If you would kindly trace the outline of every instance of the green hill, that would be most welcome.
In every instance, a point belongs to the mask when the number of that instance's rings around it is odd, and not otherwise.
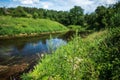
[[[46,19],[40,19],[26,18],[15,18],[7,16],[8,17],[4,16],[0,16],[0,36],[9,35],[7,36],[12,36],[22,34],[30,34],[35,33],[39,34],[42,33],[51,32],[64,31],[68,29],[63,25],[57,22]]]

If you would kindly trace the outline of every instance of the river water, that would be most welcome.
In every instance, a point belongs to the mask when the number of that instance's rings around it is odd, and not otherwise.
[[[21,74],[26,71],[33,67],[42,56],[47,53],[47,54],[51,54],[51,52],[56,50],[59,47],[63,45],[66,45],[67,44],[67,40],[65,34],[55,34],[57,35],[52,35],[52,38],[50,38],[50,35],[43,35],[35,37],[18,38],[2,40],[0,40],[0,80],[3,80],[14,79],[15,76],[19,77],[17,76],[20,74]]]

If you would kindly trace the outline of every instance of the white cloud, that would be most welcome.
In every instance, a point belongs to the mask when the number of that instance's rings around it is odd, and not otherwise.
[[[14,0],[12,1],[17,1],[21,3],[22,4],[34,4],[39,3],[39,0]]]
[[[103,4],[113,4],[117,2],[119,0],[98,0]]]
[[[110,4],[114,4],[119,0],[47,0],[47,1],[52,3],[53,5],[47,8],[50,8],[48,9],[62,10],[68,10],[72,8],[74,7],[72,6],[78,5],[76,6],[81,6],[84,10],[85,13],[89,13],[94,11],[97,7],[98,6],[104,5],[105,6]]]
[[[98,6],[104,5],[105,6],[110,4],[114,4],[119,0],[68,0],[70,4],[71,2],[73,6],[74,5],[80,6],[84,9],[85,13],[89,12],[93,12]]]
[[[84,9],[85,13],[89,13],[94,11],[97,7],[98,6],[104,5],[105,6],[110,4],[114,4],[118,1],[120,1],[120,0],[14,0],[12,1],[17,1],[21,3],[21,5],[28,6],[36,7],[41,8],[49,9],[60,10],[68,10],[72,8],[74,7],[72,6],[78,5],[76,6],[80,6]]]
[[[41,2],[39,3],[43,8],[48,9],[52,6],[54,6],[54,4],[50,2]]]

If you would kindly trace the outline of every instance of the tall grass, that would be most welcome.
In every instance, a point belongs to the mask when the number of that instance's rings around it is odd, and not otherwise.
[[[34,70],[26,74],[23,74],[22,77],[23,80],[119,80],[120,76],[119,72],[120,72],[120,32],[120,28],[115,28],[117,29],[111,29],[98,32],[96,32],[88,36],[87,38],[83,39],[78,36],[76,36],[65,46],[63,46],[58,49],[51,55],[47,55],[42,59],[39,62],[34,68]]]
[[[62,31],[67,30],[67,28],[63,25],[57,22],[45,19],[40,19],[26,18],[14,18],[9,16],[5,17],[7,16],[0,16],[0,35],[11,35],[20,34],[24,34],[39,33],[47,32]]]

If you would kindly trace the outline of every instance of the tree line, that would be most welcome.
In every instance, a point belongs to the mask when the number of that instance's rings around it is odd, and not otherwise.
[[[6,16],[19,17],[33,18],[35,19],[40,18],[41,20],[41,18],[53,20],[61,23],[67,26],[70,25],[79,25],[83,27],[87,27],[87,29],[92,29],[99,30],[103,28],[114,27],[120,26],[120,2],[117,3],[113,5],[109,5],[109,7],[102,6],[98,6],[96,10],[94,10],[96,11],[90,14],[84,14],[84,10],[79,6],[75,6],[71,9],[68,11],[60,11],[52,10],[48,10],[41,8],[37,8],[23,7],[19,6],[15,8],[9,8],[1,7],[0,10],[0,16]]]
[[[14,17],[19,17],[34,18],[34,19],[41,18],[48,19],[56,21],[61,23],[65,25],[75,24],[79,25],[83,24],[79,21],[82,19],[83,13],[83,9],[79,6],[74,6],[74,8],[73,8],[69,11],[62,11],[48,10],[40,8],[39,9],[37,8],[23,7],[19,6],[15,8],[4,8],[6,7],[0,8],[0,15],[6,15],[4,16],[8,15]]]

